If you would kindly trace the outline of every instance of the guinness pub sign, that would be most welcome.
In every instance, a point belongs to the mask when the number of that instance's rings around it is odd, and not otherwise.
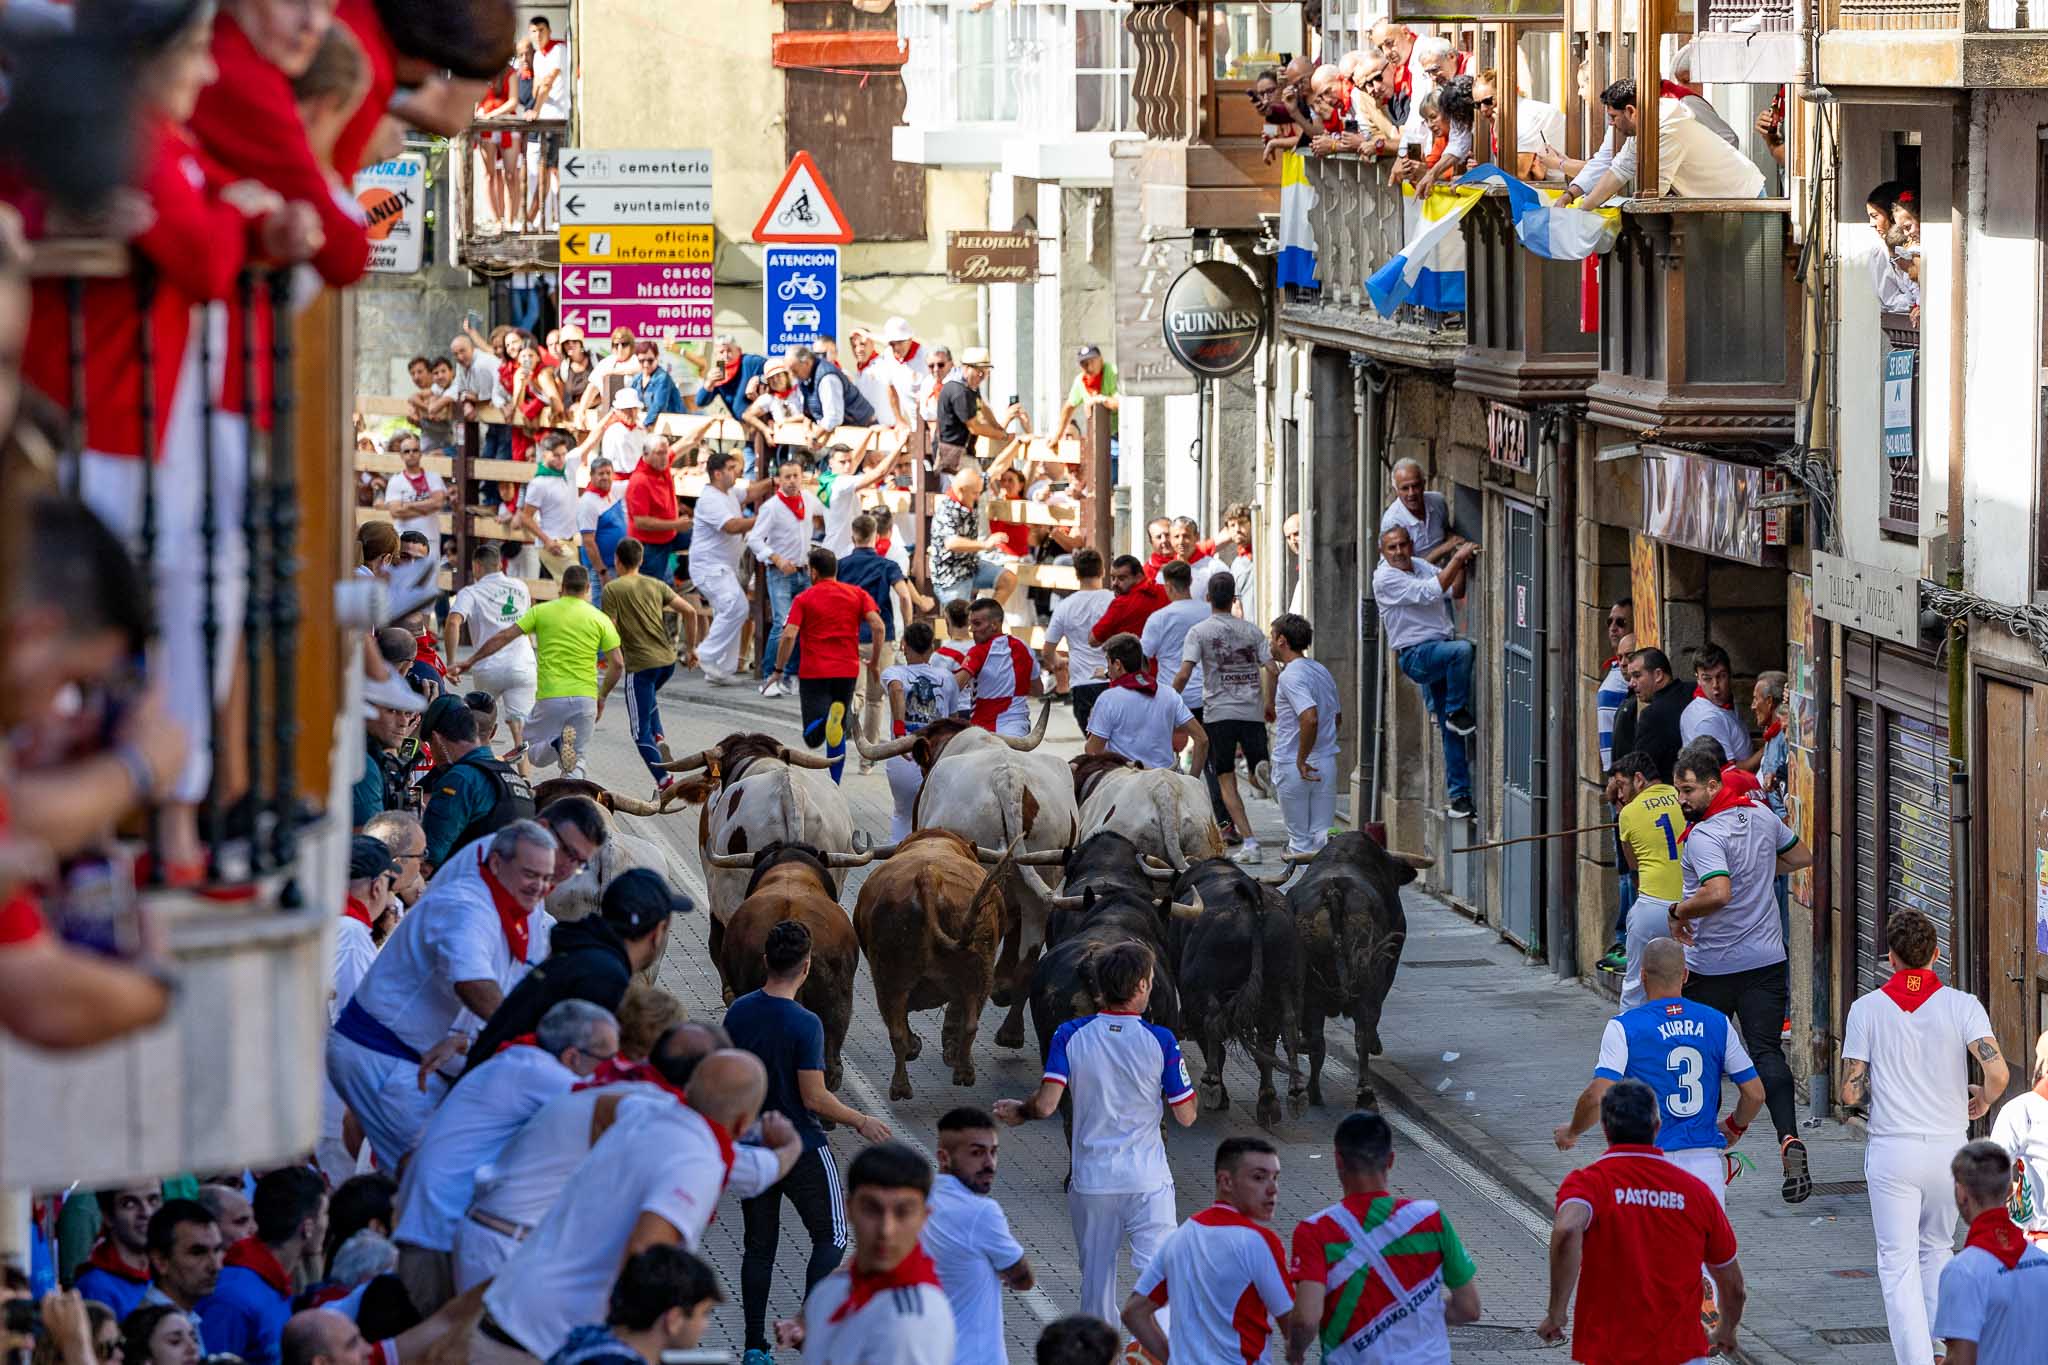
[[[949,282],[958,284],[1033,283],[1039,276],[1039,236],[1035,230],[996,231],[988,230],[954,230],[947,233],[947,276]]]
[[[1225,378],[1248,365],[1256,353],[1265,329],[1265,298],[1260,287],[1244,269],[1224,261],[1211,259],[1194,263],[1177,277],[1168,290],[1162,315],[1165,342],[1175,361],[1200,378]]]

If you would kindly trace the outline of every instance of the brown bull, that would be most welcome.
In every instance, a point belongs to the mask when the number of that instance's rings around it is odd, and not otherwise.
[[[727,1003],[766,984],[765,946],[768,933],[782,920],[798,920],[809,930],[812,942],[812,968],[795,998],[819,1017],[824,1032],[827,1087],[837,1089],[841,1076],[841,1052],[850,1022],[860,947],[848,918],[837,902],[832,875],[817,850],[801,844],[773,844],[759,852],[745,897],[727,923],[714,955]]]
[[[976,1082],[972,1053],[980,1015],[992,988],[997,947],[1004,931],[1003,885],[1014,869],[1014,858],[1006,856],[985,872],[976,846],[957,833],[932,827],[912,834],[864,881],[854,913],[854,929],[869,963],[877,1004],[889,1033],[895,1058],[889,1099],[904,1100],[914,1097],[906,1063],[920,1055],[923,1041],[910,1029],[908,1012],[944,1007],[942,1059],[953,1068],[953,1083],[970,1087]]]

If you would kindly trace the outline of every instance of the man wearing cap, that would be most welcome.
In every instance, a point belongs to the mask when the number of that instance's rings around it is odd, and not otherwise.
[[[986,347],[970,347],[962,351],[959,362],[942,385],[937,400],[937,468],[950,474],[970,452],[975,436],[985,436],[999,443],[1007,443],[1012,435],[996,420],[980,391],[992,368],[992,359]],[[1013,408],[1012,417],[1022,417],[1021,410]]]
[[[701,352],[685,351],[685,359],[698,371],[703,382],[694,396],[694,407],[701,412],[707,410],[713,402],[722,402],[733,419],[740,419],[747,404],[744,396],[752,381],[762,374],[766,360],[764,356],[745,353],[736,336],[725,334],[717,337],[711,349],[708,363]]]
[[[640,572],[664,584],[672,582],[674,559],[679,549],[688,547],[681,535],[693,525],[691,512],[680,507],[671,469],[672,451],[669,437],[657,435],[646,443],[642,459],[628,480],[625,498],[628,534],[641,542],[645,552]]]
[[[690,897],[671,889],[661,874],[643,867],[621,873],[604,891],[599,914],[554,925],[547,957],[533,968],[505,998],[470,1048],[465,1075],[514,1039],[532,1032],[542,1017],[563,1000],[583,1000],[616,1013],[634,976],[660,961],[667,947],[670,916],[695,909]]]
[[[898,366],[872,333],[858,326],[848,332],[849,351],[855,366],[853,377],[855,386],[873,409],[878,420],[886,419],[889,425],[901,428],[907,425],[907,415],[915,408],[904,408],[900,398],[900,388],[894,378]]]
[[[879,337],[895,364],[891,379],[896,386],[898,407],[905,420],[914,422],[920,418],[920,406],[935,383],[930,363],[935,350],[923,344],[915,336],[910,323],[903,316],[892,316],[884,324]]]
[[[1060,413],[1054,436],[1055,440],[1064,439],[1072,423],[1075,434],[1086,439],[1086,422],[1075,422],[1075,415],[1096,407],[1106,409],[1110,438],[1111,482],[1116,482],[1118,453],[1117,413],[1120,406],[1118,377],[1114,366],[1106,361],[1099,346],[1092,342],[1080,347],[1077,353],[1078,372]]]
[[[644,404],[641,395],[630,386],[622,386],[612,398],[612,410],[594,433],[599,438],[599,455],[611,463],[616,477],[629,478],[641,459],[648,442],[647,431],[643,428]]]
[[[426,837],[425,859],[429,867],[438,868],[454,850],[517,819],[530,818],[535,808],[531,785],[508,763],[496,757],[481,740],[477,713],[459,696],[447,693],[430,705],[422,723],[422,735],[430,746],[436,766],[425,785],[427,802],[421,821]]]

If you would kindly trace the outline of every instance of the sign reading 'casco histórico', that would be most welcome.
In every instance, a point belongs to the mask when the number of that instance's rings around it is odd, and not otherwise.
[[[1038,277],[1039,240],[1036,231],[954,230],[947,233],[947,277],[951,284],[1034,283]]]
[[[1177,278],[1167,292],[1163,316],[1164,339],[1171,354],[1184,368],[1202,378],[1225,378],[1250,363],[1264,334],[1265,302],[1260,286],[1243,269],[1218,259],[1195,262]]]

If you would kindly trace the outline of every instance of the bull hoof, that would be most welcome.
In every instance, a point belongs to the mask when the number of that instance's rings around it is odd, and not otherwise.
[[[1007,1049],[1021,1049],[1024,1044],[1022,1023],[1020,1019],[1015,1025],[1006,1023],[995,1035],[995,1042],[997,1046]]]
[[[976,1074],[973,1065],[957,1066],[953,1073],[953,1082],[956,1086],[971,1087],[976,1084]]]
[[[1226,1088],[1219,1082],[1212,1083],[1206,1080],[1198,1086],[1202,1108],[1213,1111],[1228,1110],[1230,1103]]]
[[[1361,1087],[1357,1092],[1355,1098],[1355,1108],[1362,1109],[1378,1109],[1376,1093],[1371,1087]]]
[[[1260,1096],[1256,1106],[1256,1118],[1261,1127],[1271,1130],[1279,1124],[1282,1118],[1281,1104],[1276,1094],[1269,1092]]]
[[[1317,1108],[1325,1108],[1325,1100],[1319,1084],[1311,1084],[1308,1090],[1308,1103]]]
[[[906,1054],[907,1060],[917,1060],[921,1055],[923,1044],[922,1038],[913,1031],[909,1035],[909,1041]]]
[[[1306,1114],[1308,1107],[1308,1096],[1306,1090],[1299,1088],[1290,1088],[1287,1101],[1288,1112],[1290,1116],[1297,1119],[1302,1117]]]
[[[914,1097],[912,1085],[907,1075],[899,1069],[898,1074],[892,1080],[889,1092],[889,1098],[892,1102],[909,1100]]]
[[[989,1003],[1000,1009],[1010,1009],[1015,999],[1014,992],[1008,987],[998,986],[992,989],[988,998]]]

